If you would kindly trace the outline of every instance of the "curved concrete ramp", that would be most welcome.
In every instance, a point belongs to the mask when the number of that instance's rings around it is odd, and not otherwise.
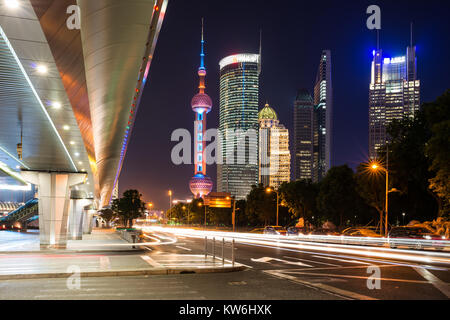
[[[100,189],[101,207],[108,204],[120,170],[126,150],[128,136],[130,135],[136,111],[151,60],[155,44],[164,13],[168,1],[142,0],[78,0],[81,12],[81,35],[85,64],[86,78],[93,131],[95,155],[97,166]]]

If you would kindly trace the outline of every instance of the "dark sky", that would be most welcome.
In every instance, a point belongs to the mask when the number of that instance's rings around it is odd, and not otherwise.
[[[208,117],[208,128],[217,127],[219,115],[219,60],[227,55],[246,52],[257,53],[259,46],[259,29],[263,30],[262,72],[260,82],[260,107],[267,100],[276,111],[282,123],[292,131],[293,103],[298,89],[305,88],[312,90],[322,49],[330,49],[332,56],[332,74],[334,94],[334,147],[332,151],[334,165],[349,164],[352,168],[367,158],[368,140],[368,97],[372,51],[376,46],[376,34],[366,28],[366,9],[370,4],[380,5],[382,18],[381,45],[385,55],[393,57],[406,54],[406,47],[409,43],[410,22],[414,21],[414,41],[417,46],[418,66],[422,101],[432,101],[450,87],[449,0],[414,1],[410,0],[368,1],[344,0],[336,1],[190,0],[170,0],[167,12],[156,49],[155,56],[138,114],[119,183],[121,193],[130,188],[137,188],[143,195],[145,201],[153,201],[157,208],[166,209],[170,205],[166,190],[173,189],[175,199],[184,199],[191,196],[187,183],[193,174],[193,165],[174,166],[171,161],[171,149],[176,143],[170,141],[172,131],[178,128],[186,128],[192,132],[194,115],[190,106],[190,100],[197,91],[200,42],[201,16],[205,19],[207,86],[206,92],[211,96],[214,106]],[[216,166],[208,166],[207,173],[215,182],[216,176]]]

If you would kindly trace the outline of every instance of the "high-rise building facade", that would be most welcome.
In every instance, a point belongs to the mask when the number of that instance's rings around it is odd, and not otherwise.
[[[374,50],[373,55],[369,96],[369,158],[374,159],[378,157],[377,151],[388,142],[389,138],[386,131],[387,126],[395,119],[413,118],[415,114],[420,108],[420,80],[417,79],[417,70],[416,47],[411,44],[407,49],[406,56],[395,57],[393,58],[383,57],[382,49]]]
[[[290,162],[289,139],[289,132],[280,122],[275,111],[267,103],[264,108],[258,113],[259,125],[259,183],[262,183],[265,187],[269,186],[278,189],[283,182],[290,182]]]
[[[321,181],[332,165],[332,130],[333,104],[332,73],[331,54],[329,50],[324,50],[321,55],[319,66],[314,87],[314,100],[306,89],[299,90],[294,105],[294,176],[295,180],[311,180],[315,182]]]
[[[321,56],[314,89],[314,102],[316,110],[315,132],[317,133],[316,147],[318,160],[317,165],[317,178],[318,182],[324,178],[328,170],[331,168],[332,138],[332,129],[333,107],[332,90],[331,67],[331,52],[328,50],[323,50]]]
[[[191,101],[192,110],[195,112],[194,129],[194,171],[195,175],[191,178],[189,183],[190,189],[194,196],[198,198],[207,195],[212,191],[213,185],[212,181],[206,174],[206,152],[205,154],[206,144],[205,134],[206,130],[206,117],[212,107],[212,99],[205,93],[206,83],[205,85],[206,70],[204,60],[204,46],[203,25],[202,27],[201,50],[200,58],[201,56],[200,66],[198,70],[198,74],[200,79],[199,89],[199,93],[195,95]]]
[[[244,199],[251,190],[251,186],[257,184],[258,180],[258,126],[259,82],[260,54],[237,54],[225,58],[220,61],[220,122],[219,127],[221,135],[219,139],[219,160],[217,166],[217,192],[229,192],[238,199]]]
[[[293,158],[294,168],[294,180],[317,180],[314,178],[315,164],[318,160],[314,158],[314,141],[317,140],[317,135],[315,135],[314,130],[315,109],[312,97],[307,89],[301,89],[298,92],[294,105],[294,154]]]

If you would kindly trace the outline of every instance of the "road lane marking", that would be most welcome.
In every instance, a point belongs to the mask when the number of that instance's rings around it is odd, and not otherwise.
[[[419,267],[414,267],[413,269],[417,272],[430,283],[440,291],[448,298],[450,298],[450,285],[447,283],[442,281],[429,271],[423,268]]]
[[[300,270],[309,270],[313,271],[320,270],[332,270],[351,269],[367,269],[367,266],[348,266],[344,267],[341,266],[337,267],[316,267],[309,269],[297,269]],[[377,265],[377,267],[381,268],[390,267],[398,267],[394,265]]]
[[[187,248],[180,246],[176,246],[176,248],[177,248],[188,251],[192,251],[192,249]]]
[[[279,278],[286,279],[303,285],[322,290],[335,295],[346,298],[360,300],[378,300],[378,299],[363,295],[350,291],[338,288],[324,284],[320,283],[313,283],[303,280],[301,280],[296,277],[282,273],[282,272],[274,270],[266,270],[262,272],[264,272]]]
[[[148,256],[141,256],[141,258],[149,264],[156,268],[163,268],[164,266],[160,264]]]
[[[311,256],[314,257],[324,259],[339,261],[343,262],[352,263],[368,265],[372,265],[370,263],[362,262],[363,261],[351,260],[341,259],[329,257],[320,256],[316,255]]]
[[[336,267],[342,267],[339,265],[327,263],[316,261],[305,259],[295,258],[297,257],[284,256],[284,258],[295,259],[295,260],[304,261],[320,264],[325,265]]]
[[[263,258],[256,259],[252,258],[251,261],[256,262],[265,263],[269,263],[270,265],[270,261],[277,261],[286,264],[295,265],[300,266],[311,267],[313,266],[300,262],[294,262],[276,258],[268,257],[261,257]]]
[[[367,280],[369,278],[376,280],[385,281],[399,282],[416,283],[425,284],[429,283],[427,281],[417,280],[398,279],[394,278],[374,278],[367,276],[355,276],[347,275],[331,274],[319,273],[303,272],[303,270],[297,272],[297,271],[286,270],[285,272],[287,272],[302,275],[306,275],[324,277],[330,277],[332,278],[337,277],[341,278],[358,279],[363,279]]]

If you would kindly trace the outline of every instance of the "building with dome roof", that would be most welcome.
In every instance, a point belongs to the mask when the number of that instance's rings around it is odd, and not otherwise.
[[[194,138],[194,176],[190,179],[189,186],[191,191],[196,198],[200,198],[209,194],[212,190],[213,186],[213,182],[206,174],[206,158],[205,154],[206,144],[205,134],[206,130],[206,115],[211,111],[212,105],[212,100],[205,92],[205,84],[206,70],[204,62],[204,46],[203,19],[202,21],[202,30],[200,62],[200,66],[198,70],[198,74],[200,79],[199,89],[199,93],[195,95],[191,101],[192,110],[195,112],[194,129],[195,127]]]
[[[290,160],[291,158],[289,148],[289,131],[280,122],[274,109],[267,103],[263,109],[258,113],[259,129],[259,183],[262,183],[265,187],[269,186],[278,189],[283,182],[290,182]]]

